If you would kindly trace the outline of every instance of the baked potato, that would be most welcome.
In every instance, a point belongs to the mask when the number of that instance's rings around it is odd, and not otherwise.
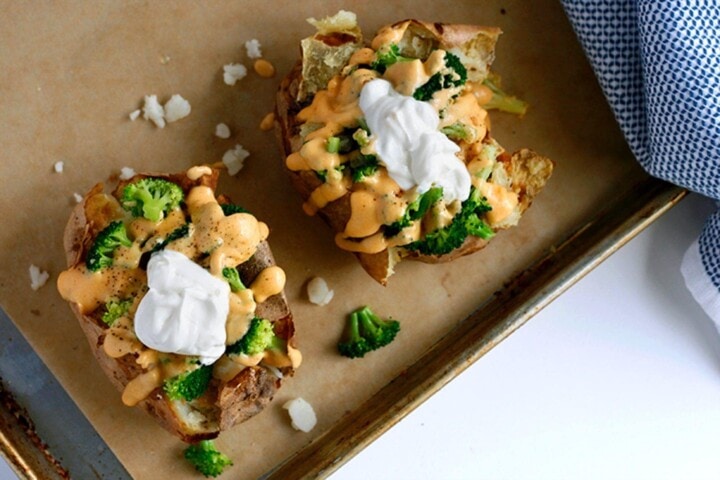
[[[121,392],[125,405],[139,405],[164,427],[187,443],[214,438],[222,431],[257,414],[268,404],[286,376],[292,375],[302,359],[295,346],[293,319],[284,294],[285,275],[276,264],[267,241],[268,227],[223,196],[214,196],[220,171],[203,165],[178,174],[140,174],[120,182],[112,192],[106,192],[103,184],[97,184],[74,209],[65,230],[64,245],[68,267],[58,278],[58,288],[63,298],[68,301],[102,370]],[[205,308],[215,304],[219,314]],[[211,288],[199,284],[201,276]],[[212,343],[205,332],[213,331]]]
[[[305,213],[322,217],[334,231],[337,246],[354,254],[368,274],[385,285],[400,260],[407,258],[431,263],[446,262],[482,249],[495,232],[515,225],[551,176],[555,163],[527,148],[508,154],[491,135],[487,110],[495,104],[493,97],[502,93],[491,80],[490,65],[495,57],[495,44],[501,32],[497,28],[446,24],[407,20],[383,27],[366,46],[353,13],[342,11],[335,16],[311,21],[318,31],[301,42],[302,58],[282,81],[276,97],[276,129],[289,177],[303,200]]]

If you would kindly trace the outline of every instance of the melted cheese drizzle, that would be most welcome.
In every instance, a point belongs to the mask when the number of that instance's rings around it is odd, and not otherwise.
[[[116,249],[113,266],[97,272],[89,272],[83,262],[61,273],[57,283],[61,296],[74,305],[82,315],[90,315],[112,298],[135,298],[137,304],[147,287],[147,276],[139,264],[142,253],[147,252],[186,222],[184,212],[175,209],[158,222],[137,218],[126,221],[128,235],[134,242],[132,247],[120,247]],[[266,239],[269,233],[267,225],[246,212],[225,216],[210,187],[198,186],[191,189],[186,198],[187,211],[192,221],[189,236],[175,241],[166,247],[195,260],[207,255],[203,261],[212,274],[221,278],[223,268],[242,264],[254,254],[260,242]],[[160,353],[144,346],[136,337],[131,316],[134,312],[132,307],[130,313],[117,319],[102,335],[102,348],[110,358],[119,358],[129,354],[136,354],[136,363],[145,371],[128,382],[121,398],[126,405],[133,406],[144,400],[167,379],[197,367],[182,355]],[[258,304],[283,291],[286,280],[284,271],[279,266],[270,266],[259,273],[250,287],[229,295],[229,312],[226,322],[227,344],[235,343],[247,332]],[[274,366],[299,366],[301,358],[300,352],[288,344],[286,352],[270,351],[239,361],[223,356],[214,365],[213,374],[222,381],[229,381],[244,368],[262,363]],[[90,218],[103,218],[108,222],[125,216],[115,198],[102,193],[94,193],[85,200],[86,215]],[[187,174],[192,181],[213,172],[209,167],[192,167]]]
[[[312,216],[329,204],[349,194],[350,214],[344,230],[336,235],[335,241],[340,248],[354,252],[375,254],[393,246],[402,246],[422,238],[423,232],[448,225],[459,210],[459,205],[439,207],[430,221],[415,223],[390,239],[383,237],[381,227],[399,219],[416,195],[415,191],[403,192],[381,167],[378,174],[355,184],[336,169],[347,161],[347,155],[327,152],[327,139],[347,129],[359,128],[358,119],[363,116],[358,104],[360,92],[366,83],[376,78],[388,80],[399,93],[410,95],[444,67],[445,50],[434,50],[426,60],[401,61],[389,66],[381,78],[379,73],[362,67],[375,61],[375,51],[384,46],[400,42],[405,34],[410,21],[382,28],[372,42],[372,48],[362,48],[353,54],[343,75],[336,76],[329,83],[327,89],[317,93],[311,104],[297,114],[298,121],[320,126],[307,135],[300,150],[289,155],[286,160],[286,167],[293,171],[326,171],[326,181],[313,190],[303,205],[305,213]],[[471,174],[489,165],[480,165],[475,160],[483,140],[489,135],[489,117],[482,107],[492,95],[488,88],[468,81],[462,90],[444,89],[436,93],[429,103],[437,110],[442,112],[440,129],[460,122],[475,130],[470,142],[460,142],[461,150],[457,155],[465,161]],[[473,185],[481,188],[493,210],[485,217],[491,225],[499,223],[512,214],[518,203],[517,193],[500,185],[480,182],[473,178]],[[375,154],[371,144],[361,150],[363,154]]]

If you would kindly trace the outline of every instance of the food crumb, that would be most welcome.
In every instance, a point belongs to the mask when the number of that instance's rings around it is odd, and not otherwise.
[[[235,63],[224,65],[223,70],[223,79],[226,84],[231,86],[235,85],[237,81],[243,79],[247,74],[247,69],[244,65]]]
[[[54,171],[57,173],[63,173],[64,169],[64,162],[62,161],[57,161],[54,165]]]
[[[49,273],[45,271],[39,270],[41,269],[32,263],[29,268],[29,273],[31,282],[30,286],[32,290],[36,291],[40,288],[45,285],[45,284],[49,278]]]
[[[161,104],[159,103],[156,95],[148,95],[144,97],[144,105],[142,109],[144,118],[153,122],[158,128],[164,128],[165,124],[164,114],[164,110]]]
[[[314,277],[307,283],[307,294],[310,302],[316,305],[323,306],[328,304],[332,299],[334,295],[334,291],[328,288],[327,282],[322,277]]]
[[[182,119],[189,115],[191,111],[191,104],[179,94],[175,94],[164,104],[165,120],[169,123]]]
[[[73,199],[74,199],[76,203],[81,203],[83,200],[83,196],[76,192],[74,192],[73,195]]]
[[[215,131],[215,135],[220,138],[225,139],[229,138],[231,136],[231,132],[228,126],[224,123],[220,123],[216,125]]]
[[[266,131],[268,131],[272,129],[274,124],[275,119],[275,115],[274,112],[270,112],[262,119],[259,126],[261,130]]]
[[[313,408],[309,403],[302,398],[298,397],[287,402],[282,407],[287,410],[291,420],[292,427],[296,429],[307,433],[313,429],[317,422],[317,418]]]
[[[256,39],[252,39],[245,42],[245,46],[248,58],[255,59],[262,57],[261,47],[260,42]]]
[[[136,173],[134,169],[130,167],[122,167],[120,172],[119,179],[123,180],[127,180],[133,177]]]
[[[160,58],[160,62],[162,65],[166,65],[170,62],[171,58],[169,55],[162,55]]]
[[[253,66],[256,73],[262,77],[267,78],[273,77],[275,73],[275,69],[273,65],[268,61],[264,59],[259,59],[255,61]]]
[[[140,115],[142,113],[140,109],[137,109],[132,112],[129,115],[130,120],[133,121],[137,120],[137,119]]]
[[[249,156],[249,152],[244,149],[239,143],[233,149],[226,151],[221,160],[228,170],[228,175],[234,176],[243,168],[245,159]]]

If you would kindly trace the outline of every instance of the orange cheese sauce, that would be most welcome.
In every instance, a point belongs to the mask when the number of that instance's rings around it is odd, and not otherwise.
[[[403,192],[391,178],[381,164],[376,174],[353,183],[349,175],[340,172],[350,155],[327,152],[327,138],[341,134],[346,135],[359,127],[359,120],[363,114],[358,105],[361,88],[368,82],[376,78],[382,78],[390,82],[398,93],[410,96],[436,73],[443,73],[445,66],[445,50],[433,50],[425,60],[418,59],[399,61],[387,67],[383,75],[361,66],[373,64],[377,57],[376,51],[402,41],[410,24],[405,21],[381,29],[371,43],[371,48],[361,48],[352,55],[342,74],[333,78],[326,89],[317,93],[312,102],[298,114],[297,119],[316,128],[303,139],[304,143],[300,150],[287,156],[286,165],[292,171],[307,171],[326,172],[325,182],[313,191],[302,208],[309,215],[313,215],[333,201],[349,195],[350,216],[342,232],[336,233],[335,242],[341,248],[352,252],[377,253],[393,246],[402,246],[423,238],[424,234],[449,225],[462,207],[459,201],[448,206],[441,200],[426,215],[422,222],[417,221],[391,238],[384,238],[382,225],[389,225],[401,218],[416,195],[416,191]],[[474,188],[479,188],[492,208],[485,218],[491,225],[499,223],[510,216],[518,205],[517,195],[508,188],[486,181],[496,161],[494,150],[492,158],[481,154],[483,143],[489,136],[490,119],[483,105],[491,99],[492,93],[487,87],[468,81],[463,87],[445,88],[435,93],[429,103],[439,112],[441,129],[461,123],[469,134],[462,141],[457,140],[461,149],[457,156],[467,164]],[[375,154],[371,138],[371,143],[360,148],[363,155]]]
[[[96,223],[101,222],[103,226],[115,220],[124,220],[129,238],[134,242],[131,247],[117,247],[114,253],[113,266],[94,272],[89,272],[83,262],[61,273],[57,282],[58,290],[64,299],[76,305],[82,315],[89,315],[101,308],[111,299],[135,299],[136,306],[147,288],[147,276],[144,269],[139,268],[142,254],[148,252],[172,232],[186,223],[186,214],[192,222],[188,229],[188,236],[176,240],[166,247],[180,252],[192,259],[203,259],[203,263],[213,275],[223,278],[222,269],[242,264],[255,254],[260,242],[266,239],[269,233],[268,226],[248,213],[237,213],[226,217],[210,187],[196,186],[185,197],[186,212],[179,209],[169,212],[162,220],[155,222],[142,218],[132,218],[124,212],[114,197],[94,190],[85,201],[86,216]],[[197,367],[187,356],[157,352],[144,346],[135,335],[133,322],[134,306],[127,314],[119,318],[102,333],[102,348],[109,357],[118,358],[128,355],[135,355],[135,361],[145,371],[127,383],[121,398],[125,404],[131,406],[141,402],[167,379]],[[246,333],[255,314],[257,304],[283,291],[286,280],[284,271],[279,266],[272,266],[262,271],[247,289],[229,293],[229,315],[226,321],[226,341],[228,345],[236,342]],[[223,356],[215,369],[219,378],[228,380],[245,368]],[[300,352],[290,349],[269,354],[272,364],[291,365]],[[191,180],[213,172],[208,166],[192,167],[187,174]],[[257,359],[250,359],[253,366],[265,361],[262,353]],[[336,166],[340,164],[339,160],[332,160]],[[319,143],[326,141],[318,136]]]

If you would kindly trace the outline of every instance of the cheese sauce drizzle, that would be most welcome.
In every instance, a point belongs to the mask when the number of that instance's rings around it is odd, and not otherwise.
[[[399,61],[389,66],[382,74],[366,67],[374,62],[378,49],[401,42],[409,21],[381,29],[368,48],[361,48],[353,54],[343,72],[331,79],[326,89],[318,92],[310,104],[298,113],[297,118],[305,130],[302,148],[286,157],[286,167],[292,171],[314,171],[323,175],[323,182],[310,193],[302,208],[309,215],[313,215],[331,203],[348,195],[349,215],[344,230],[336,235],[336,244],[346,250],[365,253],[377,253],[394,246],[402,246],[421,239],[428,232],[448,225],[459,211],[460,202],[468,197],[471,185],[484,195],[492,209],[484,218],[492,226],[512,218],[518,204],[517,194],[509,188],[487,179],[501,149],[495,149],[492,158],[484,147],[489,144],[489,117],[482,105],[488,101],[490,93],[483,85],[469,81],[462,87],[445,88],[435,93],[428,102],[418,102],[412,98],[412,93],[445,67],[445,50],[433,50],[426,59]],[[362,155],[376,155],[381,163],[377,173],[355,182],[341,171],[349,166],[352,154],[328,151],[328,139],[360,128],[361,118],[370,126],[370,143],[361,147]],[[416,221],[391,238],[383,236],[382,226],[391,224],[401,218],[410,203],[432,186],[443,186],[443,200],[439,202],[430,221]],[[462,124],[469,134],[463,141],[452,141],[440,130]],[[374,113],[367,104],[375,103],[386,106]]]
[[[121,397],[126,405],[135,405],[145,399],[167,379],[198,367],[197,360],[205,358],[205,363],[213,365],[213,376],[223,381],[229,381],[244,368],[260,364],[276,367],[290,366],[297,368],[301,361],[301,353],[290,345],[284,351],[269,350],[249,360],[223,356],[225,346],[237,342],[248,330],[258,305],[283,291],[286,280],[284,271],[279,266],[270,266],[259,273],[248,288],[232,293],[223,275],[223,268],[237,266],[250,259],[269,234],[268,226],[247,212],[225,215],[211,188],[197,185],[189,191],[185,199],[186,209],[171,210],[160,222],[128,217],[114,197],[95,190],[83,201],[86,216],[107,223],[120,219],[124,221],[128,235],[133,242],[131,247],[120,246],[114,252],[113,266],[91,273],[82,262],[60,274],[57,283],[61,296],[75,306],[80,313],[98,318],[103,307],[110,299],[135,299],[130,310],[119,318],[101,334],[102,348],[110,358],[119,358],[132,353],[143,372],[129,381]],[[143,301],[149,306],[148,275],[140,265],[142,257],[165,240],[167,236],[187,222],[189,217],[188,235],[175,240],[153,257],[183,258],[200,269],[195,276],[155,280],[177,286],[177,281],[195,283],[200,273],[208,275],[208,282],[219,287],[225,300],[220,300],[218,326],[178,324],[176,330],[158,324],[159,313],[168,307],[165,299],[151,309],[152,313],[147,320],[155,330],[154,349],[141,342],[143,328],[138,329],[138,321],[142,322]],[[213,352],[193,347],[209,328],[213,330]],[[188,169],[187,176],[193,182],[213,172],[209,167],[199,166]],[[191,286],[190,297],[206,295],[202,286]],[[181,348],[164,348],[172,343],[187,345]],[[177,260],[170,260],[170,269],[177,270]]]

